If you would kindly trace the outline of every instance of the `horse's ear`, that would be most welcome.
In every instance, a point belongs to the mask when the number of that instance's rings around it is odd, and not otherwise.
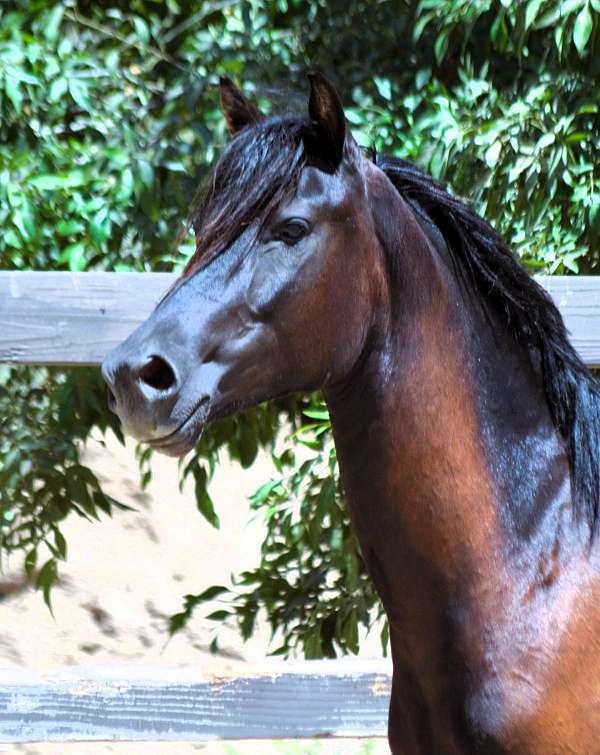
[[[310,94],[308,107],[310,120],[316,132],[320,148],[324,155],[330,158],[335,168],[340,164],[343,156],[346,133],[346,125],[342,102],[332,83],[318,71],[310,71],[308,75],[310,82]]]
[[[231,135],[235,135],[244,128],[258,122],[265,117],[258,108],[246,99],[230,78],[223,76],[220,79],[220,99],[221,105],[225,118],[227,127]]]

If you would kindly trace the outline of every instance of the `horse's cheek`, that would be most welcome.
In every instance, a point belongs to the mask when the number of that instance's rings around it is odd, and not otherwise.
[[[292,277],[287,266],[279,264],[273,264],[272,255],[267,256],[256,264],[250,275],[250,281],[245,294],[245,303],[250,316],[254,320],[258,322],[269,322],[278,316],[278,304],[284,294],[289,291],[292,281]]]
[[[299,249],[290,246],[262,256],[256,261],[250,273],[250,280],[246,290],[246,305],[253,319],[260,322],[269,322],[273,324],[287,322],[295,328],[294,313],[306,308],[307,300],[311,299],[321,272],[319,261],[313,254],[304,253]]]

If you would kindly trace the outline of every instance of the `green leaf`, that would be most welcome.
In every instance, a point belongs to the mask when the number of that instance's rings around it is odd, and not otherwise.
[[[36,548],[34,548],[27,553],[24,562],[24,566],[27,577],[31,579],[33,575],[37,562],[38,553]]]
[[[600,231],[600,193],[592,195],[592,200],[591,205],[589,211],[589,218],[590,226],[595,230]]]
[[[222,609],[211,613],[204,617],[209,620],[219,621],[223,621],[227,619],[232,616],[231,612],[226,610]]]
[[[420,39],[426,26],[432,21],[434,17],[433,13],[430,12],[428,13],[418,15],[416,22],[413,29],[413,41],[416,42]]]
[[[502,150],[502,146],[500,141],[495,142],[486,150],[484,158],[486,163],[488,167],[493,168],[497,163]]]
[[[35,217],[32,205],[27,200],[23,200],[21,206],[14,209],[12,217],[14,225],[17,227],[22,237],[27,241],[32,241],[36,236],[36,224]]]
[[[12,229],[8,229],[4,234],[4,241],[7,245],[15,248],[16,249],[21,249],[23,245],[21,239]]]
[[[431,69],[427,68],[417,71],[415,78],[415,85],[417,90],[421,90],[431,79]]]
[[[84,244],[82,242],[78,242],[69,245],[63,249],[59,256],[59,261],[63,263],[67,263],[70,271],[77,272],[85,271],[86,265],[86,252]]]
[[[525,18],[525,30],[528,30],[537,17],[540,9],[543,4],[545,0],[530,0],[527,4]]]
[[[354,609],[345,621],[342,633],[345,640],[350,651],[354,654],[358,653],[359,648],[358,629],[358,622],[356,612]]]
[[[385,620],[380,635],[380,639],[382,651],[383,656],[386,657],[389,650],[389,624],[387,620]]]
[[[118,200],[122,202],[128,199],[133,194],[134,188],[134,177],[131,168],[127,167],[123,172],[120,179],[119,188],[117,195]]]
[[[65,10],[64,5],[61,3],[55,6],[50,12],[46,21],[43,32],[46,39],[51,42],[55,42],[57,38],[59,29],[63,16]]]
[[[586,4],[589,0],[561,0],[560,2],[556,3],[559,9],[561,17],[564,18],[572,14],[578,10]]]
[[[389,79],[385,79],[377,77],[374,77],[374,82],[380,95],[387,100],[391,100],[391,84]]]
[[[92,112],[93,109],[88,97],[88,87],[79,79],[69,79],[68,86],[71,96],[77,105],[85,111]]]
[[[55,546],[57,551],[59,555],[62,560],[66,560],[67,554],[67,544],[65,539],[61,532],[57,528],[54,532],[55,542]]]
[[[308,660],[319,659],[323,657],[322,645],[321,642],[320,627],[318,627],[311,631],[304,639],[303,646],[305,658]]]
[[[215,585],[208,588],[200,594],[193,596],[195,603],[212,600],[221,595],[229,592],[228,588],[219,585]]]
[[[137,173],[140,180],[143,185],[147,188],[153,187],[154,179],[154,170],[152,165],[146,160],[139,160],[137,167]]]
[[[573,41],[580,56],[584,51],[591,34],[593,25],[592,15],[588,4],[587,3],[577,16],[573,29]]]
[[[561,56],[563,51],[564,38],[565,26],[556,26],[554,34],[554,38],[557,49],[559,52],[559,57]]]
[[[85,174],[80,170],[75,169],[65,174],[63,178],[64,182],[64,186],[67,188],[72,188],[86,185],[87,181]]]
[[[579,272],[579,267],[577,262],[573,255],[568,255],[563,256],[562,261],[563,265],[577,275]]]
[[[58,46],[57,51],[59,57],[63,59],[68,58],[71,54],[73,49],[73,45],[69,36],[63,36]]]
[[[568,134],[565,140],[568,143],[578,143],[591,138],[591,133],[583,131],[576,131]]]
[[[64,188],[71,188],[83,185],[87,182],[84,175],[80,170],[74,170],[69,173],[63,175],[53,174],[43,174],[29,178],[29,184],[34,187],[41,190],[54,190]]]
[[[505,49],[508,36],[508,28],[506,22],[504,13],[499,13],[490,30],[490,37],[499,50],[503,50]]]
[[[541,137],[536,144],[536,150],[540,151],[551,145],[555,142],[555,133],[546,133]]]
[[[533,156],[524,156],[518,158],[511,168],[508,177],[509,184],[510,183],[514,182],[520,175],[523,171],[530,167],[534,159]]]
[[[204,517],[215,529],[219,529],[220,525],[219,519],[215,511],[213,503],[207,489],[207,485],[208,477],[205,469],[196,461],[192,467],[192,471],[195,481],[195,492],[197,508]]]
[[[59,77],[53,81],[50,87],[48,94],[48,98],[50,102],[56,102],[61,99],[66,92],[68,87],[68,80],[63,77]]]
[[[39,85],[40,83],[39,79],[27,72],[20,68],[14,67],[9,67],[7,70],[7,76],[19,82],[31,84],[35,85]]]
[[[82,222],[78,220],[71,219],[69,220],[59,220],[56,226],[56,230],[59,235],[64,236],[68,236],[72,235],[77,234],[83,231],[85,226]]]
[[[553,7],[541,16],[537,20],[534,24],[534,30],[543,29],[552,26],[559,20],[561,15],[560,8],[560,1],[557,6]]]
[[[20,90],[19,84],[17,80],[8,76],[4,80],[4,87],[6,94],[12,103],[16,112],[20,115],[22,111],[22,106],[23,96]]]
[[[95,214],[90,223],[90,234],[93,240],[98,244],[100,244],[109,238],[111,225],[108,216],[108,211],[107,207],[103,207]]]
[[[312,419],[325,420],[329,421],[330,417],[329,413],[327,409],[308,409],[303,411],[304,415]]]
[[[273,479],[261,485],[254,493],[251,497],[251,503],[256,506],[264,502],[270,498],[272,492],[276,490],[283,492],[285,492],[285,490],[278,479]]]
[[[148,43],[150,38],[150,34],[148,26],[144,19],[139,16],[133,16],[132,20],[137,36],[144,44]]]
[[[49,174],[42,174],[29,179],[29,184],[34,187],[41,190],[55,190],[64,186],[64,180],[61,176]]]
[[[448,49],[449,39],[449,33],[446,31],[442,31],[444,32],[439,33],[435,41],[434,46],[434,50],[436,61],[439,65],[444,58]]]
[[[55,558],[48,559],[40,570],[37,576],[35,585],[37,589],[42,590],[44,600],[51,614],[53,615],[53,611],[51,603],[51,591],[57,580],[57,563]]]
[[[183,629],[187,623],[189,616],[185,611],[173,615],[169,617],[168,630],[169,635],[172,636]]]

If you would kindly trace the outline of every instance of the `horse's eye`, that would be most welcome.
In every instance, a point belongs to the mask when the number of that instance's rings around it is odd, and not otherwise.
[[[309,224],[303,219],[294,218],[283,223],[276,229],[275,235],[277,239],[289,246],[296,244],[300,239],[306,235],[309,229]]]

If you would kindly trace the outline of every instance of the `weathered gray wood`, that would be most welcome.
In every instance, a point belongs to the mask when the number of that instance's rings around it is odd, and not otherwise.
[[[14,272],[0,271],[0,362],[31,364],[98,365],[110,349],[119,343],[141,322],[145,319],[176,276],[162,273],[76,273],[54,272]]]
[[[160,297],[176,277],[170,274],[152,273],[87,273],[41,272],[0,272],[0,362],[74,365],[99,364],[108,351],[123,340],[151,311]],[[540,281],[550,292],[565,318],[573,343],[587,364],[600,366],[600,277],[574,277],[539,277]]]
[[[590,276],[538,276],[538,280],[550,294],[563,315],[572,343],[585,363],[595,367],[600,366],[600,277]]]
[[[385,736],[391,683],[391,664],[383,661],[335,660],[299,662],[264,662],[260,667],[242,666],[235,669],[220,666],[213,672],[193,667],[149,668],[115,667],[67,667],[47,673],[16,669],[0,671],[0,742],[113,740],[198,741],[215,739],[290,738]]]

